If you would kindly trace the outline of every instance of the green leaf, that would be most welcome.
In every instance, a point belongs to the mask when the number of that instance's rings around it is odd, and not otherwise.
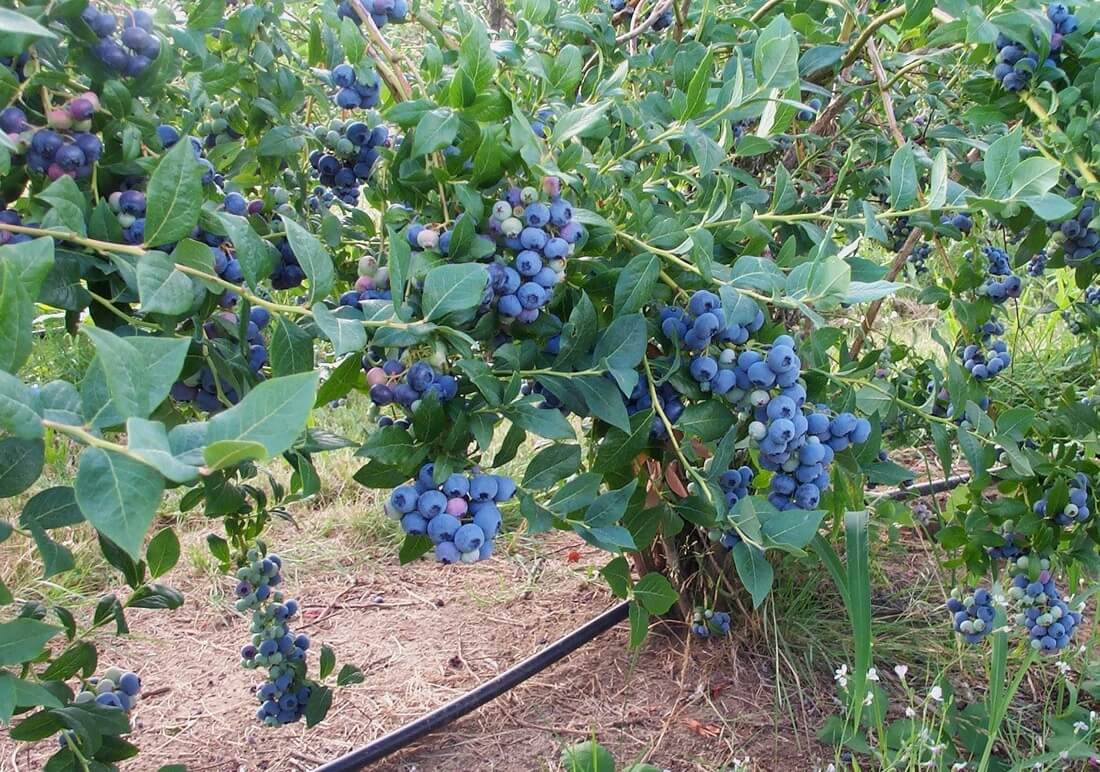
[[[56,35],[33,19],[10,9],[0,7],[0,31],[6,34],[37,38],[44,38],[55,39]],[[10,54],[18,53],[18,51],[4,51]]]
[[[305,145],[305,138],[297,134],[294,128],[287,126],[275,126],[266,132],[258,144],[256,150],[257,154],[262,157],[287,158],[301,152]]]
[[[218,218],[232,242],[234,249],[234,255],[240,264],[245,280],[250,287],[255,288],[265,279],[269,277],[276,266],[276,256],[272,247],[255,232],[246,218],[226,213],[220,211]]]
[[[203,199],[202,184],[203,169],[195,157],[190,141],[180,141],[162,156],[151,176],[146,190],[147,208],[145,231],[145,243],[155,246],[175,242],[190,235],[198,221]]]
[[[213,417],[209,422],[207,437],[208,445],[223,440],[254,442],[263,446],[269,458],[285,451],[304,430],[312,408],[318,384],[319,373],[307,372],[268,380],[256,386],[236,405]]]
[[[554,440],[575,438],[574,429],[567,419],[557,410],[546,410],[529,403],[515,403],[502,409],[501,412],[514,423],[524,429],[546,438]]]
[[[931,171],[928,201],[929,208],[935,209],[944,205],[946,201],[948,188],[947,157],[946,151],[941,149],[934,159]]]
[[[1036,156],[1024,160],[1013,170],[1011,180],[1010,197],[1038,196],[1046,193],[1057,183],[1062,167],[1057,163],[1044,157]]]
[[[565,444],[553,444],[539,451],[528,463],[523,480],[523,488],[530,490],[540,490],[549,488],[568,478],[579,470],[581,462],[581,447],[576,444],[569,443]]]
[[[123,338],[103,329],[86,325],[81,329],[95,345],[113,408],[124,418],[148,416],[168,395],[169,390],[181,371],[189,346],[189,340],[184,338],[154,337],[140,337]]]
[[[597,341],[594,351],[594,359],[598,362],[606,362],[609,368],[618,369],[632,369],[641,361],[648,340],[645,319],[639,313],[616,317],[602,333]]]
[[[360,351],[367,346],[367,336],[365,328],[357,314],[352,318],[343,318],[329,310],[325,304],[318,302],[311,309],[318,327],[330,341],[333,345],[334,355],[339,356]]]
[[[0,623],[0,666],[16,666],[34,658],[40,653],[47,642],[61,632],[61,628],[24,617],[7,622]]]
[[[365,677],[360,668],[350,664],[345,664],[340,670],[337,676],[336,682],[338,686],[347,686],[365,682]]]
[[[890,203],[894,209],[906,209],[915,201],[918,192],[916,166],[913,150],[911,144],[906,144],[895,152],[890,164],[889,177]]]
[[[638,481],[637,477],[621,488],[609,491],[601,496],[587,508],[584,520],[592,529],[615,524],[621,520],[625,514],[630,500],[637,487]]]
[[[667,612],[677,600],[679,595],[665,576],[656,572],[650,572],[640,579],[635,585],[633,591],[634,599],[644,607],[646,611],[652,614],[661,615]]]
[[[7,437],[0,440],[0,498],[15,496],[25,491],[37,480],[43,469],[45,457],[45,447],[42,439],[23,439],[16,437]]]
[[[468,31],[464,35],[459,45],[458,60],[459,66],[472,83],[475,92],[480,92],[492,83],[496,72],[496,63],[491,50],[489,36],[479,20],[474,19]]]
[[[182,315],[190,309],[194,298],[194,287],[190,278],[185,274],[175,270],[173,258],[163,252],[150,250],[140,257],[137,264],[137,281],[142,310],[147,313],[157,313],[169,315]]]
[[[579,475],[568,482],[559,489],[547,504],[547,508],[556,514],[563,516],[587,507],[595,501],[598,495],[601,479],[600,475],[589,472]]]
[[[724,159],[726,154],[724,149],[708,135],[693,123],[689,121],[684,128],[684,137],[691,149],[694,157],[699,167],[700,175],[706,176],[711,175]]]
[[[73,488],[68,486],[55,486],[39,492],[24,505],[20,518],[21,527],[29,527],[36,526],[43,529],[48,529],[71,526],[83,522],[84,518],[77,505]]]
[[[593,470],[603,473],[629,468],[632,461],[648,444],[654,413],[651,409],[630,416],[630,429],[629,433],[614,428],[609,430],[597,449],[596,459],[592,466]]]
[[[159,578],[172,569],[178,562],[180,555],[180,544],[173,528],[167,527],[156,534],[151,540],[146,552],[146,562],[150,573],[153,578]]]
[[[311,689],[311,694],[304,713],[307,727],[313,727],[324,719],[331,707],[333,696],[332,689],[319,684],[312,684]]]
[[[35,394],[16,377],[0,370],[0,428],[16,437],[24,439],[36,439],[43,436],[44,430],[41,423],[40,406]]]
[[[555,145],[564,145],[572,138],[583,134],[600,120],[611,105],[611,101],[603,101],[593,105],[581,105],[566,112],[558,118],[553,128],[551,143]]]
[[[332,288],[334,280],[334,270],[332,260],[322,243],[308,231],[291,218],[284,216],[283,221],[291,249],[309,280],[310,299],[315,302],[326,297]]]
[[[763,551],[742,541],[735,545],[733,551],[735,565],[739,577],[752,597],[754,608],[759,607],[771,589],[773,578],[773,568],[766,558]]]
[[[825,513],[821,511],[810,511],[798,509],[777,511],[761,515],[760,520],[763,534],[773,546],[791,550],[800,550],[808,544],[815,534]]]
[[[692,118],[706,106],[706,100],[712,75],[713,49],[708,49],[699,63],[687,89],[687,98],[680,116],[681,120],[686,120]]]
[[[587,740],[566,748],[562,750],[561,760],[562,766],[566,772],[615,772],[616,767],[614,759],[611,753],[596,742],[591,740]]]
[[[617,316],[635,313],[652,300],[654,288],[658,279],[660,268],[660,259],[652,253],[636,255],[622,270],[616,282],[614,293],[614,306]]]
[[[425,277],[422,298],[423,317],[429,321],[438,321],[452,314],[471,311],[479,305],[488,280],[488,273],[483,265],[471,263],[438,266],[430,270]]]
[[[439,108],[425,112],[418,122],[413,134],[410,157],[415,159],[444,148],[452,144],[457,134],[459,126],[459,118],[457,113],[447,108]]]
[[[642,606],[637,603],[631,603],[628,608],[629,616],[630,633],[629,648],[638,648],[644,641],[648,633],[649,614]]]
[[[625,432],[630,430],[629,418],[622,396],[612,381],[600,376],[582,376],[571,379],[570,383],[580,391],[586,405],[593,415],[607,423]]]
[[[322,644],[319,660],[319,666],[318,677],[322,680],[326,679],[334,670],[336,662],[335,654],[331,647]]]
[[[736,421],[735,417],[728,407],[722,402],[714,398],[707,401],[689,404],[675,424],[676,427],[688,435],[696,436],[707,442],[721,438]]]
[[[305,330],[291,320],[280,315],[273,318],[271,326],[271,349],[272,372],[275,377],[282,377],[312,371],[314,366],[314,358],[313,337]]]
[[[9,261],[0,261],[0,369],[12,373],[16,372],[26,361],[30,355],[32,346],[32,330],[34,314],[34,300],[28,293],[22,282],[17,266]]]
[[[57,574],[72,570],[75,566],[75,561],[71,552],[68,548],[52,540],[43,529],[35,526],[30,529],[43,564],[43,578],[47,579]]]
[[[995,199],[1005,198],[1010,188],[1012,179],[1019,162],[1021,143],[1020,126],[992,143],[986,152],[983,161],[985,180],[984,196]]]
[[[165,481],[159,474],[146,465],[115,452],[94,448],[87,448],[81,453],[75,488],[76,500],[87,521],[136,560],[140,558],[143,539],[160,503]]]
[[[625,557],[620,555],[611,560],[600,572],[607,582],[614,596],[620,598],[628,598],[631,586],[631,570],[630,565]]]
[[[127,440],[129,450],[168,479],[178,483],[185,483],[197,479],[199,475],[198,466],[181,461],[172,450],[168,434],[163,424],[159,422],[136,418],[127,419]]]

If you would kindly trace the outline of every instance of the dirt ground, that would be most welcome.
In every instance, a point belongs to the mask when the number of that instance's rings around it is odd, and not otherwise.
[[[185,764],[190,771],[307,770],[400,726],[489,679],[613,605],[613,598],[590,576],[600,556],[570,535],[560,534],[541,541],[538,555],[520,553],[473,566],[441,567],[427,559],[402,567],[395,560],[344,558],[348,571],[313,570],[290,559],[289,587],[304,605],[303,631],[336,651],[339,663],[350,662],[364,669],[365,683],[338,689],[329,718],[310,730],[299,724],[273,731],[254,722],[253,674],[238,667],[237,652],[245,636],[244,620],[226,609],[227,581],[194,570],[184,560],[168,578],[189,598],[177,612],[135,610],[128,613],[132,630],[129,638],[102,637],[100,663],[120,663],[141,673],[146,697],[135,707],[133,740],[142,754],[123,769],[154,770],[167,763]],[[775,707],[773,657],[766,651],[744,650],[735,640],[691,642],[686,651],[679,634],[658,626],[639,656],[628,650],[625,623],[504,696],[372,768],[385,772],[555,770],[562,745],[595,736],[623,762],[644,759],[669,770],[720,770],[747,756],[753,769],[810,770],[827,749],[792,731],[790,720]],[[0,771],[17,772],[39,769],[53,745],[49,740],[28,748],[0,737]],[[573,549],[580,551],[579,562],[568,560]],[[824,716],[807,716],[814,727]]]

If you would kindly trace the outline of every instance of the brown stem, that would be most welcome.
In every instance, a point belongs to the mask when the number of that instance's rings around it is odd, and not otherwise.
[[[867,311],[859,331],[850,351],[851,360],[857,359],[861,351],[864,342],[873,327],[874,323],[884,299],[880,298],[872,302]],[[902,247],[898,252],[885,278],[886,281],[893,281],[901,271],[914,247],[923,234],[918,227],[914,226]]]
[[[877,47],[876,43],[872,40],[867,43],[867,51],[878,86],[887,121],[895,141],[899,148],[906,144],[906,140],[898,125],[894,109],[892,95],[887,87],[887,79]]]

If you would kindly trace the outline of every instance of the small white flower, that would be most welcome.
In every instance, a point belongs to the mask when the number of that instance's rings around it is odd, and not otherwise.
[[[943,693],[942,689],[938,684],[932,687],[929,693],[931,699],[937,702],[943,702]]]
[[[962,761],[964,762],[957,762],[951,766],[951,770],[954,772],[961,772],[967,769],[969,765],[968,762]]]
[[[914,708],[908,705],[905,710],[905,716],[911,719],[917,716],[917,714]]]
[[[1055,664],[1058,669],[1062,675],[1066,675],[1071,669],[1069,664],[1063,660],[1059,659]]]
[[[843,664],[835,670],[834,676],[835,680],[842,688],[846,688],[848,683],[848,669],[846,664]]]
[[[864,706],[868,706],[872,705],[874,701],[874,696],[872,691],[868,691],[864,699],[863,704]]]
[[[1059,753],[1059,758],[1063,761],[1065,761],[1069,759],[1069,752],[1064,750]]]
[[[866,676],[867,680],[874,682],[879,682],[879,676],[876,668],[872,667],[868,669]]]
[[[1088,724],[1082,721],[1078,721],[1073,724],[1073,729],[1075,734],[1082,734],[1088,732],[1089,728]]]
[[[907,665],[902,664],[896,665],[893,669],[898,678],[903,682],[905,681],[909,669]]]
[[[1093,710],[1089,712],[1089,722],[1091,723],[1095,722],[1095,721],[1097,717],[1097,711]]]
[[[946,744],[940,744],[929,746],[929,751],[933,756],[937,756],[942,753],[945,748],[946,748]]]

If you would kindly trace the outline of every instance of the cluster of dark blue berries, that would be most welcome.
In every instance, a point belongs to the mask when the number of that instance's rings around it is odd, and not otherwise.
[[[667,427],[655,409],[649,387],[649,379],[645,373],[640,373],[638,380],[629,396],[624,399],[627,414],[631,416],[641,412],[654,410],[649,435],[651,439],[666,440],[669,436]],[[665,414],[670,424],[675,424],[685,409],[683,397],[669,381],[664,381],[654,388],[661,411]]]
[[[718,479],[719,486],[723,494],[727,511],[732,511],[733,507],[741,500],[747,498],[750,494],[749,488],[755,475],[754,469],[747,466],[741,466],[737,468],[731,468],[723,472]],[[718,528],[712,530],[709,535],[712,541],[717,541],[726,549],[732,549],[743,540],[735,528]]]
[[[996,613],[992,595],[988,589],[980,588],[964,596],[958,589],[953,590],[947,602],[947,609],[953,616],[954,629],[967,643],[974,644],[979,642],[991,632]]]
[[[973,227],[973,220],[970,214],[963,212],[954,212],[956,213],[942,215],[940,219],[941,225],[946,225],[958,230],[964,235],[969,234]]]
[[[332,85],[339,89],[334,97],[335,104],[344,109],[370,109],[376,107],[380,101],[380,88],[381,84],[377,74],[372,71],[357,73],[352,65],[346,63],[337,66],[331,71],[330,78]]]
[[[1086,200],[1076,216],[1050,225],[1056,236],[1061,240],[1066,264],[1072,267],[1081,265],[1100,249],[1100,233],[1088,225],[1097,213],[1096,201]],[[1072,197],[1080,194],[1080,189],[1072,185],[1066,194]]]
[[[1026,269],[1027,274],[1032,277],[1038,277],[1042,276],[1046,269],[1049,258],[1046,250],[1041,250],[1030,258],[1027,264]]]
[[[141,244],[144,240],[144,232],[147,201],[143,191],[127,187],[134,182],[130,180],[124,180],[123,185],[125,190],[112,192],[108,198],[109,209],[115,214],[122,231],[122,239],[129,244]]]
[[[1078,472],[1069,482],[1068,501],[1060,512],[1048,512],[1048,494],[1044,495],[1033,507],[1035,513],[1045,517],[1049,517],[1056,525],[1065,527],[1077,523],[1084,523],[1089,520],[1091,513],[1088,503],[1088,477],[1083,473]]]
[[[251,641],[241,648],[241,666],[248,670],[267,668],[265,679],[254,689],[260,706],[256,714],[258,720],[269,726],[279,726],[299,721],[311,696],[311,688],[305,680],[303,667],[310,644],[310,638],[303,634],[295,635],[288,623],[298,612],[298,603],[292,599],[284,599],[283,593],[276,589],[282,582],[281,569],[282,562],[277,554],[264,555],[260,549],[252,548],[247,555],[249,563],[237,571],[236,608],[240,612],[252,611]]]
[[[24,223],[20,214],[14,209],[4,208],[0,210],[0,224],[29,227],[37,227],[37,223]],[[0,230],[0,246],[7,244],[16,244],[30,241],[33,237],[29,235],[17,233],[5,230]]]
[[[662,309],[659,318],[663,334],[674,343],[681,343],[691,351],[706,351],[711,344],[727,344],[741,345],[747,342],[750,336],[762,328],[765,320],[763,312],[758,308],[755,317],[747,324],[727,323],[719,296],[707,290],[700,290],[693,293],[689,300],[687,309],[671,305]],[[727,376],[723,376],[720,382],[711,382],[718,377],[718,363],[712,358],[704,355],[693,360],[690,367],[694,379],[701,384],[711,384],[703,389],[725,395],[734,386]]]
[[[236,404],[240,399],[240,395],[232,385],[216,375],[208,365],[204,365],[198,372],[174,384],[170,392],[172,398],[180,402],[189,402],[199,409],[208,412],[217,412],[225,408],[218,390],[229,404]],[[248,345],[248,366],[254,376],[262,378],[261,368],[268,362],[268,352],[261,331],[270,322],[270,313],[264,308],[254,305],[250,310],[249,321],[246,328],[246,341]],[[229,312],[221,312],[219,321],[211,320],[204,324],[204,332],[209,339],[222,337],[226,334],[235,334],[239,327],[239,321],[236,314]]]
[[[1053,27],[1049,48],[1050,54],[1043,62],[1041,67],[1037,56],[1021,43],[1010,39],[1001,33],[996,40],[997,55],[993,71],[993,76],[1007,92],[1019,92],[1028,87],[1037,70],[1044,70],[1042,80],[1053,80],[1059,65],[1059,56],[1062,49],[1064,37],[1076,31],[1079,25],[1076,17],[1070,13],[1067,7],[1061,3],[1053,3],[1047,6],[1047,16]]]
[[[713,635],[724,636],[730,634],[731,618],[729,613],[700,607],[695,610],[691,627],[691,631],[696,635],[703,638],[708,638]]]
[[[381,407],[396,403],[404,407],[415,411],[421,399],[428,393],[434,393],[441,402],[449,401],[457,396],[458,384],[454,376],[436,371],[428,362],[418,361],[407,367],[400,360],[388,359],[380,366],[372,366],[367,369],[366,376],[370,388],[369,395],[374,404]]]
[[[25,51],[16,56],[4,56],[0,57],[0,65],[10,70],[14,75],[17,81],[21,83],[26,80],[25,66],[30,60],[30,51]]]
[[[409,8],[407,0],[360,0],[363,9],[369,14],[374,24],[379,28],[390,22],[402,22],[407,19]],[[352,5],[354,0],[340,0],[337,6],[337,13],[340,18],[350,18],[358,27],[362,22]]]
[[[11,106],[0,111],[0,131],[8,134],[20,155],[13,157],[13,163],[25,163],[28,169],[54,180],[66,175],[79,179],[90,177],[92,168],[102,154],[103,146],[99,137],[90,132],[92,115],[100,108],[96,93],[87,92],[69,101],[64,107],[49,110],[47,114],[48,127],[35,129],[28,124],[26,114],[18,107]]]
[[[984,350],[977,344],[970,344],[964,347],[959,353],[959,359],[965,369],[978,381],[984,381],[993,378],[1011,363],[1011,356],[1007,349],[1007,344],[1002,340],[994,340],[990,344],[988,349]]]
[[[1013,273],[1008,253],[997,247],[987,245],[982,247],[981,251],[986,259],[988,276],[978,288],[978,293],[988,297],[993,303],[998,304],[1004,303],[1009,298],[1020,298],[1023,286],[1021,278]],[[966,257],[971,260],[974,253],[967,251]]]
[[[1029,550],[1024,543],[1026,537],[1014,530],[1016,523],[1012,520],[1005,520],[1000,527],[1000,534],[1002,538],[1002,543],[987,550],[990,559],[999,560],[1014,560],[1026,554]]]
[[[224,182],[223,176],[217,172],[212,163],[205,156],[202,143],[196,137],[187,137],[192,147],[193,153],[195,158],[203,168],[202,185],[215,184],[221,186]],[[183,137],[175,127],[167,124],[161,124],[156,129],[156,135],[166,150],[171,148]]]
[[[803,122],[808,122],[812,121],[820,110],[822,104],[820,98],[814,97],[809,100],[806,104],[809,109],[800,109],[796,115],[796,120]]]
[[[910,234],[915,226],[911,225],[908,216],[902,216],[894,220],[888,232],[887,237],[893,252],[900,252]]]
[[[143,9],[127,10],[121,15],[121,20],[112,13],[99,10],[89,4],[81,14],[81,18],[92,30],[99,39],[92,49],[96,57],[111,70],[120,75],[135,77],[145,72],[160,54],[161,42],[154,32],[153,16]],[[115,33],[121,28],[121,33],[116,40]]]
[[[93,677],[88,680],[81,691],[77,693],[73,701],[76,704],[96,703],[105,707],[120,709],[128,713],[137,701],[141,688],[141,680],[137,674],[115,667],[111,667],[105,671],[102,677]]]
[[[555,117],[553,111],[549,108],[543,108],[538,110],[534,118],[531,122],[531,127],[534,134],[540,138],[546,138],[548,132]]]
[[[435,546],[435,556],[442,563],[472,563],[486,559],[492,554],[492,542],[502,529],[502,515],[497,505],[512,498],[516,492],[516,484],[507,476],[482,474],[476,468],[470,475],[452,474],[440,485],[434,483],[434,465],[430,463],[422,467],[413,483],[401,486],[393,490],[384,508],[388,515],[399,520],[402,528],[408,535],[427,535]]]
[[[916,245],[910,253],[907,259],[909,264],[913,266],[914,270],[918,275],[928,271],[927,262],[931,252],[931,245],[927,243],[923,242]]]
[[[1066,649],[1082,619],[1081,611],[1072,609],[1062,598],[1049,569],[1049,561],[1040,561],[1041,569],[1033,581],[1025,569],[1020,568],[1021,561],[1027,566],[1028,558],[1024,557],[1015,561],[1019,572],[1014,575],[1007,596],[1015,601],[1020,609],[1015,622],[1027,630],[1031,647],[1047,655]]]
[[[309,205],[316,210],[327,208],[337,199],[351,207],[359,202],[361,184],[369,179],[379,155],[379,149],[388,145],[389,135],[387,127],[383,124],[372,128],[362,121],[345,121],[335,118],[326,126],[319,126],[314,131],[315,136],[325,144],[325,150],[314,150],[309,157],[310,164],[321,185],[316,188],[308,199]]]

